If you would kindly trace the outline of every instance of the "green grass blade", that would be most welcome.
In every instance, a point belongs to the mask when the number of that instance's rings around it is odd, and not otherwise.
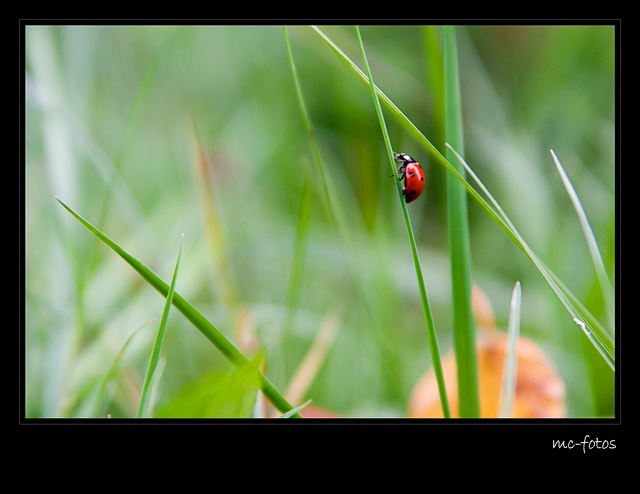
[[[594,234],[580,200],[570,180],[560,162],[555,152],[551,148],[550,152],[559,174],[576,211],[588,248],[602,293],[606,310],[609,317],[610,328],[614,329],[614,311],[613,307],[614,299],[614,294],[612,286],[606,271],[602,257]]]
[[[190,304],[176,292],[174,294],[172,303],[205,337],[214,344],[219,351],[237,367],[247,364],[247,358],[212,324]],[[169,286],[141,262],[136,259],[79,215],[68,206],[61,199],[55,198],[67,211],[100,240],[113,250],[135,270],[154,288],[166,298],[169,292]],[[260,386],[265,395],[278,410],[285,413],[293,408],[282,395],[278,392],[264,375],[260,374]]]
[[[385,94],[374,84],[375,90],[377,95],[384,104],[393,112],[399,123],[403,126],[418,139],[422,138],[428,145],[427,150],[431,152],[435,155],[439,155],[444,160],[436,148],[422,134],[418,129],[400,110],[390,99],[386,94]],[[316,26],[311,26],[314,31],[330,46],[339,57],[341,61],[345,62],[349,68],[355,72],[365,84],[369,85],[369,78],[322,30]]]
[[[474,318],[471,308],[471,287],[472,283],[467,202],[467,196],[465,188],[451,173],[447,173],[446,181],[449,243],[450,248],[455,349],[457,367],[460,417],[475,418],[479,416],[479,401],[477,359]],[[463,149],[462,109],[461,105],[455,32],[453,26],[445,26],[443,36],[445,134],[446,140],[459,150]],[[447,147],[447,159],[452,163],[452,154]],[[464,177],[464,169],[460,164],[457,171]]]
[[[381,127],[388,154],[390,165],[396,179],[395,181],[409,239],[419,286],[430,350],[440,396],[444,417],[449,418],[450,412],[444,379],[434,320],[427,295],[413,230],[411,224],[406,203],[403,196],[397,176],[397,172],[394,159],[393,152],[378,95],[375,88],[359,28],[356,25],[356,30],[364,63],[370,83],[370,88]]]
[[[171,284],[167,296],[160,324],[149,361],[141,393],[137,414],[137,419],[148,416],[150,398],[153,380],[158,363],[166,329],[168,319],[172,303],[182,251],[182,242],[184,238],[183,234]]]
[[[517,345],[520,333],[521,297],[521,286],[519,281],[515,284],[512,294],[507,333],[508,345],[503,366],[502,380],[498,410],[498,418],[513,418],[516,387],[517,373]]]

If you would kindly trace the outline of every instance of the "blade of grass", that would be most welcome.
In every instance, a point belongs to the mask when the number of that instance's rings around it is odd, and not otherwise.
[[[446,187],[447,193],[447,212],[451,269],[455,352],[457,365],[460,418],[475,418],[479,416],[479,401],[477,359],[474,318],[471,309],[471,272],[470,249],[466,190],[452,173],[447,173]],[[460,95],[456,41],[454,26],[445,26],[443,34],[444,90],[445,132],[446,140],[459,150],[463,149],[462,113]],[[459,164],[458,172],[464,177],[464,168]],[[451,162],[452,154],[447,148],[447,159]]]
[[[155,372],[157,367],[164,338],[167,323],[173,299],[182,250],[182,244],[184,237],[183,233],[180,247],[170,287],[167,296],[159,328],[149,361],[141,393],[137,414],[137,418],[148,417],[150,395]]]
[[[512,292],[507,333],[508,341],[508,345],[503,366],[502,381],[498,409],[498,418],[504,418],[513,417],[517,375],[517,345],[520,333],[521,295],[521,286],[519,281],[517,281]]]
[[[228,359],[237,367],[244,365],[248,360],[224,335],[189,303],[177,293],[173,295],[173,305]],[[55,198],[67,211],[100,240],[113,250],[135,270],[154,288],[165,297],[169,294],[169,286],[141,262],[132,256],[70,208],[59,197]],[[260,386],[265,395],[278,410],[285,413],[293,408],[282,395],[278,392],[264,375],[260,372]]]
[[[420,131],[379,88],[375,86],[376,93],[387,106],[400,125],[406,128],[426,150],[432,154],[436,163],[446,168],[463,184],[471,196],[499,225],[534,264],[551,288],[570,314],[590,327],[589,332],[597,331],[596,338],[589,338],[610,367],[615,369],[615,358],[612,351],[613,343],[600,324],[566,287],[552,271],[548,269],[531,249],[527,245],[501,209],[494,210]],[[318,26],[311,26],[314,31],[325,41],[336,54],[365,84],[369,85],[369,78]],[[465,171],[473,173],[471,169],[465,164]],[[464,161],[458,154],[458,159]],[[498,204],[491,198],[494,204]]]
[[[415,239],[408,212],[407,205],[403,197],[399,182],[392,149],[381,106],[375,88],[359,28],[356,25],[356,30],[363,60],[367,73],[373,100],[381,127],[388,154],[390,165],[394,174],[398,194],[404,217],[414,262],[421,298],[427,331],[428,340],[435,374],[438,385],[443,414],[445,418],[450,418],[450,410],[447,397],[440,355],[434,321],[426,291]]]
[[[614,294],[612,286],[606,271],[602,257],[594,234],[580,200],[571,182],[553,149],[550,152],[557,169],[578,216],[594,267],[601,290],[609,320],[610,328],[614,330],[614,312],[613,308]]]

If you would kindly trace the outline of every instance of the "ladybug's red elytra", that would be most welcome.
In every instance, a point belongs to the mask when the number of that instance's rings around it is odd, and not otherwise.
[[[409,203],[417,199],[423,191],[425,186],[425,174],[420,164],[408,155],[404,153],[395,153],[395,161],[401,163],[397,169],[398,176],[399,180],[405,180],[403,188],[403,193],[406,203]]]

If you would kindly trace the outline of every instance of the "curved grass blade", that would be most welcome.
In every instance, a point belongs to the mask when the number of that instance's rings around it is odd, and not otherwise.
[[[156,339],[152,351],[148,365],[137,413],[137,418],[146,417],[148,413],[152,384],[158,363],[166,329],[169,314],[172,303],[182,251],[182,242],[184,238],[183,234],[170,288],[166,300],[164,309]]]
[[[177,293],[173,293],[173,304],[206,338],[214,344],[219,351],[237,367],[244,365],[248,360],[223,334],[190,304]],[[99,239],[113,250],[145,279],[153,287],[166,298],[170,287],[142,263],[126,252],[118,245],[76,213],[60,199],[56,195],[56,200],[74,217]],[[260,372],[260,386],[265,395],[278,410],[285,413],[293,408],[282,395],[278,392],[264,375]],[[299,414],[293,416],[299,418]]]
[[[580,200],[571,182],[553,149],[550,152],[564,185],[577,213],[592,260],[603,296],[605,307],[609,317],[610,328],[614,329],[614,312],[613,308],[614,294],[612,286],[606,271],[602,257],[594,234]]]
[[[513,417],[515,397],[517,373],[517,345],[520,333],[521,295],[521,286],[519,281],[517,281],[512,292],[507,333],[508,339],[508,346],[503,367],[502,381],[498,409],[498,418],[504,418]]]
[[[429,344],[441,402],[445,419],[450,417],[450,410],[445,386],[441,360],[433,317],[428,299],[414,235],[411,224],[406,202],[403,197],[397,177],[397,172],[394,160],[393,152],[381,107],[371,73],[359,28],[356,26],[357,33],[364,64],[367,71],[371,91],[387,150],[391,168],[394,174],[400,202],[404,217],[414,262],[422,303]]]

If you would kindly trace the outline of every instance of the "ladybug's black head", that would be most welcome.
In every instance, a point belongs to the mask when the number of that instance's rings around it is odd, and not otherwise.
[[[395,156],[395,161],[398,162],[403,161],[401,162],[407,163],[411,163],[415,162],[408,154],[402,153],[396,153]]]

